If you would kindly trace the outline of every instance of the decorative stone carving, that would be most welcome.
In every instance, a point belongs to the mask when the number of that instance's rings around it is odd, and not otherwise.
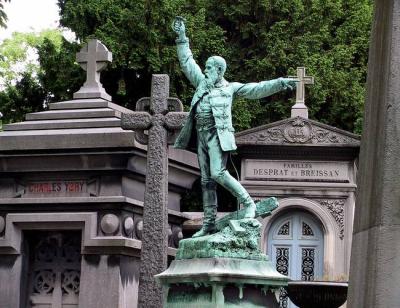
[[[131,236],[134,230],[134,221],[132,217],[126,217],[124,220],[123,224],[124,230],[127,236]]]
[[[114,214],[107,214],[103,216],[100,223],[101,230],[107,235],[114,234],[118,230],[120,223],[119,218]]]
[[[182,238],[183,240],[183,235],[181,227],[177,226],[171,226],[171,235],[169,235],[169,246],[173,248],[178,248],[179,246],[179,242]]]
[[[296,117],[286,125],[283,127],[282,131],[284,139],[285,140],[290,143],[307,143],[313,136],[313,128],[311,124],[309,122],[302,118],[298,117]]]
[[[328,199],[324,200],[317,200],[322,206],[327,208],[335,220],[339,228],[339,237],[342,241],[344,238],[344,210],[345,200],[343,199]]]
[[[298,117],[288,119],[245,131],[236,134],[236,141],[238,145],[291,144],[308,144],[335,145],[342,144],[359,145],[360,139],[358,136],[342,130],[311,120]]]
[[[135,235],[137,239],[141,240],[142,238],[143,225],[143,221],[142,219],[138,219],[135,223],[135,229],[134,227],[135,232]]]
[[[29,299],[30,303],[30,307],[61,307],[68,303],[68,307],[74,308],[78,308],[78,303],[80,284],[80,265],[81,261],[80,246],[80,233],[49,233],[42,237],[38,234],[34,235],[30,240],[30,252],[32,255],[32,262],[29,267],[30,275]],[[32,245],[38,241],[39,239],[39,244]]]

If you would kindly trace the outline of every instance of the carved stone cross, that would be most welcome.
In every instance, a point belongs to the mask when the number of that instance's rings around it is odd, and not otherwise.
[[[306,76],[305,69],[305,67],[298,67],[297,70],[297,76],[291,76],[288,78],[294,78],[298,79],[298,80],[296,88],[296,102],[292,109],[291,113],[291,117],[295,117],[299,116],[304,118],[308,118],[308,110],[305,104],[305,85],[312,84],[314,84],[314,77],[310,76]]]
[[[100,41],[95,39],[91,39],[83,47],[79,53],[77,53],[76,58],[77,61],[80,65],[86,72],[86,81],[79,91],[74,93],[73,97],[74,99],[85,98],[102,98],[111,101],[111,96],[107,94],[105,90],[100,82],[100,71],[106,68],[107,64],[112,61],[112,54]]]
[[[169,92],[169,75],[152,75],[152,81],[151,98],[141,98],[136,105],[136,112],[122,115],[121,121],[123,129],[135,130],[135,139],[140,143],[147,144],[147,157],[146,180],[143,214],[143,225],[141,259],[139,283],[139,307],[163,307],[163,294],[162,287],[156,283],[154,276],[164,271],[167,267],[168,235],[167,231],[168,215],[167,200],[168,190],[168,144],[173,142],[175,132],[181,128],[187,116],[187,112],[181,112],[183,108],[181,103],[178,99],[168,98]],[[169,112],[171,108],[176,112]],[[144,111],[147,107],[149,111]]]

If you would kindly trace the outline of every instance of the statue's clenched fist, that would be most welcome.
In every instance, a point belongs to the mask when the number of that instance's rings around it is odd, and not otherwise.
[[[183,17],[177,16],[176,15],[174,22],[173,20],[172,28],[174,31],[179,37],[180,38],[184,38],[186,37],[185,30],[185,23],[184,25],[185,20]]]

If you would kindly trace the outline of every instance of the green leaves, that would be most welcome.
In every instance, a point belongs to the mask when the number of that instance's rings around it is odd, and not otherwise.
[[[6,23],[8,19],[6,13],[4,11],[4,7],[3,0],[0,0],[0,28],[5,28],[7,27]],[[4,0],[4,2],[9,2],[9,0]]]
[[[223,0],[216,1],[204,0],[119,0],[58,0],[62,25],[71,28],[82,42],[91,37],[99,38],[113,53],[113,63],[102,75],[102,82],[115,102],[133,109],[137,100],[150,94],[151,73],[168,73],[171,80],[171,96],[177,96],[188,106],[194,91],[181,71],[176,57],[175,36],[171,28],[172,19],[177,15],[184,16],[187,21],[187,33],[195,57],[201,68],[210,55],[221,55],[227,60],[228,68],[226,78],[231,81],[249,82],[265,80],[294,74],[297,66],[306,66],[308,74],[314,75],[316,84],[307,88],[306,103],[309,108],[310,118],[351,131],[360,132],[364,99],[369,36],[372,16],[372,4],[370,0]],[[77,45],[67,43],[61,40],[49,39],[52,43],[44,43],[43,39],[28,36],[8,43],[7,49],[0,47],[0,78],[13,79],[16,73],[10,68],[14,62],[24,57],[24,51],[19,42],[24,41],[30,46],[41,46],[39,53],[41,68],[28,67],[26,71],[37,77],[51,99],[66,99],[78,87],[83,74],[74,61]],[[240,130],[288,117],[295,97],[294,92],[283,92],[265,100],[236,102],[233,113],[236,129]]]

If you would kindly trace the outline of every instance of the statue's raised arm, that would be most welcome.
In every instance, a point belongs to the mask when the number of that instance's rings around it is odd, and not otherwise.
[[[197,88],[204,76],[201,69],[197,64],[193,58],[193,55],[189,47],[189,41],[186,35],[186,29],[183,17],[177,16],[173,22],[172,27],[174,31],[178,36],[176,40],[178,57],[180,64],[182,70],[193,86]]]

